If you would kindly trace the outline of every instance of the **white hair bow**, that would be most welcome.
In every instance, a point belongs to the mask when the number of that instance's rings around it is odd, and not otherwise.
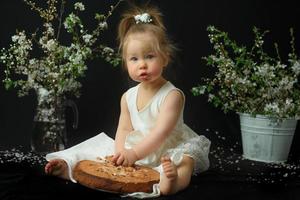
[[[134,16],[134,18],[136,22],[136,24],[143,23],[148,23],[152,22],[152,20],[151,16],[147,13],[142,13],[144,14],[141,14]]]

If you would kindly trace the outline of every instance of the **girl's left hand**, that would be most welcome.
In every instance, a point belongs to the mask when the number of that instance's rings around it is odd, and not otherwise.
[[[112,161],[113,162],[117,165],[128,166],[132,166],[138,159],[138,158],[134,150],[132,149],[124,149],[118,152],[113,156]]]

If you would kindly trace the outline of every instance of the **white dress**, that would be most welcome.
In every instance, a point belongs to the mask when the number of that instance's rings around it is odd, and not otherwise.
[[[146,165],[153,168],[160,165],[160,158],[165,155],[169,155],[174,162],[178,165],[180,163],[183,154],[191,156],[195,162],[195,167],[194,174],[207,170],[209,166],[209,161],[208,156],[210,145],[210,141],[205,136],[197,134],[184,123],[183,118],[183,108],[182,110],[179,119],[174,129],[167,139],[163,143],[160,148],[143,159],[137,162],[139,164]],[[169,82],[166,82],[151,99],[145,107],[138,111],[136,103],[138,90],[140,85],[133,87],[126,92],[126,99],[134,131],[126,137],[125,148],[130,148],[143,139],[155,125],[157,120],[160,108],[169,92],[173,90],[178,90],[184,95],[182,91]]]
[[[183,108],[175,128],[169,136],[157,150],[143,159],[136,162],[136,163],[152,167],[162,173],[162,169],[160,163],[160,158],[164,155],[168,155],[176,165],[179,165],[182,159],[183,154],[187,155],[193,158],[195,162],[195,167],[194,174],[207,170],[209,166],[209,161],[208,157],[210,146],[210,141],[205,136],[197,134],[184,123],[183,118]],[[169,92],[173,90],[178,90],[184,95],[182,91],[175,87],[170,82],[166,82],[158,91],[144,108],[138,111],[136,103],[138,90],[140,85],[130,88],[126,93],[126,99],[134,131],[129,134],[128,135],[125,142],[125,148],[130,148],[132,147],[144,138],[155,125],[159,112],[161,106]],[[101,133],[79,144],[65,150],[48,154],[46,156],[47,161],[58,158],[63,159],[67,162],[69,169],[69,174],[71,181],[76,182],[72,175],[72,170],[77,162],[84,159],[95,160],[99,157],[103,157],[114,154],[114,140],[104,133]]]

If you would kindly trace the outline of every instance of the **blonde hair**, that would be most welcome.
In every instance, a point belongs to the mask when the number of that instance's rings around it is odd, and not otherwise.
[[[163,23],[162,14],[157,7],[147,5],[142,7],[134,6],[123,14],[120,22],[118,28],[119,52],[121,53],[123,60],[124,64],[124,59],[126,52],[127,38],[128,40],[129,35],[137,33],[151,33],[156,39],[154,46],[154,50],[159,53],[167,64],[171,61],[174,55],[176,48],[172,43],[168,37],[166,33],[166,29]],[[134,16],[144,13],[148,13],[153,21],[146,23],[136,23]]]

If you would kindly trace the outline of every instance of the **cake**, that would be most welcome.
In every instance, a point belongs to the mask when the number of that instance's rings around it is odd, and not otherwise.
[[[74,169],[73,174],[74,179],[80,184],[90,188],[95,189],[117,193],[122,193],[145,192],[149,193],[152,192],[153,184],[158,183],[160,178],[160,176],[158,172],[148,167],[136,165],[130,167],[120,166],[116,166],[111,160],[112,156],[103,159],[99,158],[97,161],[85,160],[78,162]]]

